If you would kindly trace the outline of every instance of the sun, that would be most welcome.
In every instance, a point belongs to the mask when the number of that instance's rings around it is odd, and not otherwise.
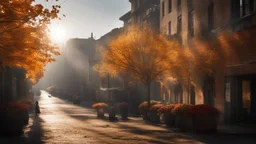
[[[65,29],[59,26],[57,27],[50,27],[50,34],[52,41],[57,43],[61,43],[65,42],[66,38],[66,33]]]

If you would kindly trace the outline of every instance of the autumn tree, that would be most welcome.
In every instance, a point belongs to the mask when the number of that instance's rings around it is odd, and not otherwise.
[[[178,68],[180,65],[178,58],[180,54],[180,50],[181,48],[178,42],[174,41],[169,41],[164,35],[155,33],[149,28],[141,28],[133,27],[126,33],[121,34],[118,38],[109,43],[109,47],[102,52],[102,62],[94,67],[102,76],[109,74],[113,76],[117,76],[121,74],[126,74],[130,75],[137,80],[142,83],[147,87],[147,97],[148,105],[150,108],[150,86],[153,81],[156,81],[163,77],[175,76],[178,72]]]
[[[47,25],[50,24],[51,20],[60,18],[58,16],[60,6],[55,5],[50,8],[45,8],[40,4],[35,4],[33,0],[1,0],[0,3],[0,63],[1,67],[9,66],[10,67],[19,67],[24,68],[27,72],[27,78],[29,78],[35,82],[40,79],[43,75],[44,69],[47,63],[54,61],[53,55],[59,55],[58,48],[51,41],[49,38],[49,31]]]

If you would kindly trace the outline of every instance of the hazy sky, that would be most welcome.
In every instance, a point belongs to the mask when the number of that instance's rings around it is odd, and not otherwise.
[[[61,29],[65,29],[66,37],[69,38],[86,38],[90,37],[92,31],[97,40],[99,38],[114,28],[123,26],[123,22],[119,20],[121,16],[130,10],[130,5],[129,0],[59,0],[58,4],[62,4],[61,13],[67,16],[60,21],[54,21],[52,27],[60,27]],[[37,3],[41,3],[48,8],[51,4],[55,4],[51,1],[53,0],[49,0],[48,4],[43,0],[36,0]]]

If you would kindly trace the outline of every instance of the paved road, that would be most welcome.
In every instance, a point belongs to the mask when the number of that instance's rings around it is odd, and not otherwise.
[[[245,144],[256,143],[256,139],[249,135],[224,135],[220,134],[210,135],[193,135],[184,133],[176,132],[172,129],[168,129],[162,126],[158,126],[151,124],[147,124],[139,118],[132,118],[128,121],[110,122],[107,120],[101,120],[96,118],[95,112],[89,109],[71,104],[63,100],[53,97],[49,98],[47,92],[43,92],[41,96],[38,99],[42,114],[37,117],[31,115],[32,117],[29,124],[25,130],[24,136],[17,138],[0,138],[0,144],[9,143],[34,143],[32,144],[41,143],[65,143],[72,144],[70,143],[85,144],[135,144],[170,144],[178,143],[182,144],[191,143],[218,143],[216,144],[225,143],[243,143]]]

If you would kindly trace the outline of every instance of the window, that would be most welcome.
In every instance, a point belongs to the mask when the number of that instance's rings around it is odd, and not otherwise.
[[[188,35],[189,37],[193,37],[194,35],[194,17],[193,4],[193,0],[187,0],[188,10]]]
[[[188,14],[188,33],[189,37],[193,37],[194,35],[194,11],[190,11]]]
[[[181,5],[181,0],[177,0],[177,6],[180,7]]]
[[[177,34],[180,34],[182,30],[182,17],[181,14],[178,18],[177,30]]]
[[[168,26],[168,35],[171,35],[171,21],[169,21]]]
[[[240,0],[240,17],[250,14],[250,0]]]
[[[165,4],[163,0],[162,5],[162,17],[164,17],[165,13]]]
[[[191,11],[193,11],[193,0],[187,0],[188,8],[189,13]]]
[[[178,18],[177,29],[177,34],[179,43],[182,43],[181,33],[182,29],[182,17],[181,14]]]
[[[208,7],[208,30],[211,31],[214,27],[214,5],[212,2]]]
[[[170,14],[172,11],[172,0],[169,0],[168,3],[169,7],[170,8],[168,9]]]

